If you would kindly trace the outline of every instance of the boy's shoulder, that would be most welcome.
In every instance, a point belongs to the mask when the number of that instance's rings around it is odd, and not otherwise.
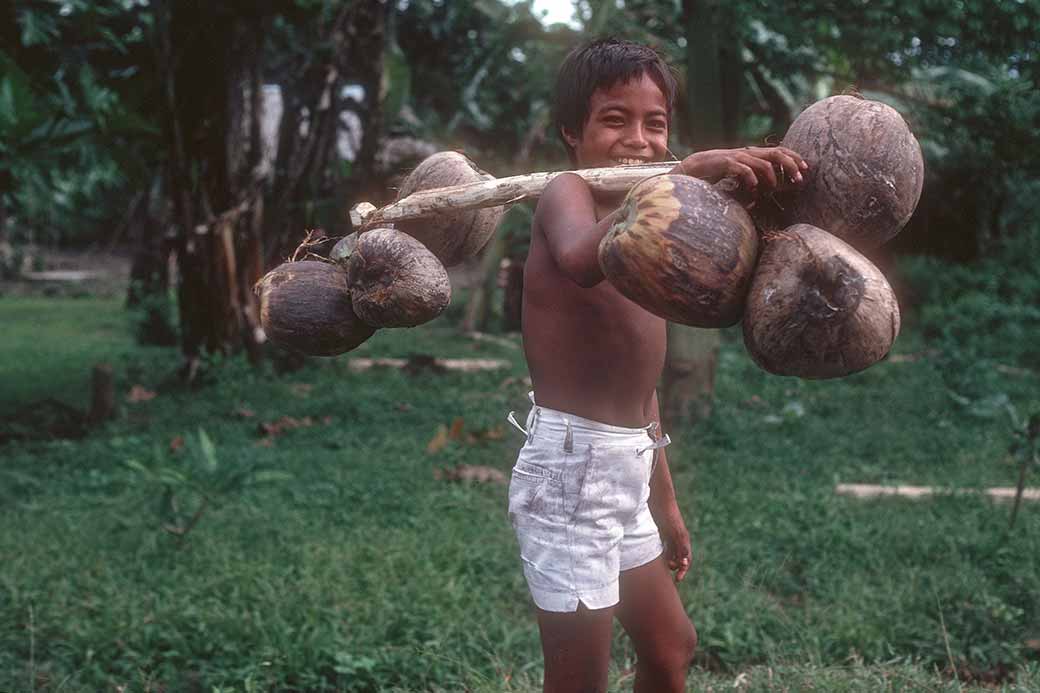
[[[563,171],[552,178],[542,191],[536,206],[536,222],[539,212],[551,212],[562,205],[572,204],[578,200],[588,200],[592,198],[592,191],[585,179],[573,171]]]
[[[558,173],[551,179],[543,190],[541,195],[540,202],[544,200],[548,197],[552,197],[584,191],[591,193],[591,188],[585,179],[576,172],[568,170]]]

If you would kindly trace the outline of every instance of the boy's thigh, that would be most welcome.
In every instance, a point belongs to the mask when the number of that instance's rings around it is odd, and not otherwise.
[[[647,656],[652,653],[687,643],[696,642],[696,632],[682,604],[672,576],[662,557],[658,556],[654,561],[620,573],[620,602],[616,608],[616,614],[640,656]]]
[[[589,609],[579,602],[576,612],[554,612],[536,609],[545,665],[545,692],[582,690],[595,691],[605,690],[610,659],[610,649],[615,608]]]

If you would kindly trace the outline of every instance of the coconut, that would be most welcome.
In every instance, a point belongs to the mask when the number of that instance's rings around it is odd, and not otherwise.
[[[779,195],[783,225],[806,223],[826,230],[862,250],[879,246],[894,237],[908,221],[919,201],[924,179],[924,164],[920,145],[899,113],[888,105],[856,96],[840,95],[818,101],[799,115],[783,138],[782,145],[799,153],[809,165],[802,191]]]
[[[447,267],[454,266],[475,255],[483,248],[494,233],[506,209],[500,206],[479,209],[443,211],[419,219],[403,220],[395,223],[395,227],[420,241]],[[405,178],[399,190],[398,199],[402,199],[415,192],[488,180],[493,180],[492,176],[479,169],[469,158],[457,152],[448,151],[437,153],[423,160],[415,170]]]
[[[287,262],[272,270],[259,280],[255,288],[260,298],[261,323],[267,336],[280,346],[314,356],[331,356],[354,349],[374,334],[376,329],[364,323],[353,311],[347,283],[346,271],[338,265],[320,261]]]
[[[782,231],[766,235],[756,271],[748,296],[743,325],[744,342],[754,362],[770,373],[811,378],[841,377],[868,368],[888,353],[900,329],[900,313],[893,290],[880,271],[849,244],[814,226],[799,223]]]
[[[722,327],[734,324],[740,319],[758,252],[758,234],[749,215],[740,204],[702,180],[682,175],[665,175],[649,178],[632,188],[621,207],[619,219],[605,235],[599,247],[599,263],[606,277],[620,293],[655,314],[674,322],[701,327]]]
[[[380,228],[367,231],[358,235],[356,245],[344,261],[347,271],[347,281],[354,311],[366,323],[379,327],[412,327],[429,321],[438,316],[450,302],[451,288],[446,270],[441,262],[421,243],[413,237],[393,229]]]

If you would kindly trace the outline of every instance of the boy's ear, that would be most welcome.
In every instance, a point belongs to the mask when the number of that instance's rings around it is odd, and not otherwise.
[[[572,149],[577,147],[578,142],[578,138],[574,135],[565,127],[561,126],[560,131],[562,136],[564,140]]]

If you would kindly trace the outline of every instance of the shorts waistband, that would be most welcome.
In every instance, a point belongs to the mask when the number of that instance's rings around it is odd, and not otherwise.
[[[667,446],[670,442],[670,438],[667,434],[655,441],[655,434],[658,428],[658,422],[650,422],[647,426],[636,428],[617,426],[582,417],[569,413],[537,405],[532,391],[528,395],[533,405],[528,415],[525,427],[520,426],[515,417],[515,412],[509,412],[508,421],[524,434],[530,442],[538,431],[559,434],[564,438],[564,446],[569,452],[572,448],[575,432],[581,438],[614,438],[620,444],[627,438],[649,442],[645,449],[656,449]]]
[[[539,421],[551,425],[557,423],[564,427],[568,421],[574,429],[584,429],[589,432],[608,433],[623,435],[645,435],[656,427],[656,422],[651,422],[646,426],[634,428],[612,425],[566,412],[538,405],[532,402],[534,407],[539,410]]]

